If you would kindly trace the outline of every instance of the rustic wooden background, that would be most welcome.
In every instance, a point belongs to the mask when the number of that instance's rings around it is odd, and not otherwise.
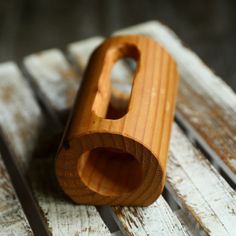
[[[0,62],[8,60],[15,60],[19,63],[23,56],[44,49],[55,47],[64,48],[68,43],[92,36],[97,35],[108,35],[116,29],[146,21],[157,19],[171,27],[183,40],[186,44],[199,54],[202,59],[236,91],[236,79],[235,64],[236,58],[235,54],[236,48],[236,1],[232,0],[163,0],[159,1],[151,0],[94,0],[90,1],[82,0],[5,0],[0,2]]]

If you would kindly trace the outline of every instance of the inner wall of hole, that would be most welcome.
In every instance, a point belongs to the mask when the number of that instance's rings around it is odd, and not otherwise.
[[[78,167],[78,172],[83,183],[91,190],[102,195],[107,196],[119,196],[133,191],[141,185],[143,177],[142,168],[140,164],[136,158],[130,154],[117,149],[111,148],[101,148],[103,147],[93,149],[82,154],[79,160]]]

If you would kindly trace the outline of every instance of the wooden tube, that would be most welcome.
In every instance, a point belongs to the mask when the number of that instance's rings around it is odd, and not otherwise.
[[[151,204],[162,192],[165,181],[168,147],[174,111],[178,80],[179,79],[175,63],[169,54],[158,44],[151,39],[141,35],[119,36],[109,38],[94,51],[84,75],[83,83],[75,103],[71,117],[56,159],[56,174],[60,185],[66,194],[77,203],[82,204],[105,205],[122,205],[145,206]],[[110,76],[112,67],[116,61],[125,57],[132,57],[137,64],[127,111],[123,116],[110,118],[107,114],[111,96],[111,83]]]

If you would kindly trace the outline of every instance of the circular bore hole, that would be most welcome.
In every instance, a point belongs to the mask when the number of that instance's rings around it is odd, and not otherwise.
[[[121,151],[117,149],[111,148],[96,148],[81,155],[78,165],[78,171],[81,178],[85,185],[92,190],[102,195],[109,196],[118,196],[123,194],[128,193],[136,189],[141,184],[142,180],[142,171],[141,166],[137,159],[129,153]]]

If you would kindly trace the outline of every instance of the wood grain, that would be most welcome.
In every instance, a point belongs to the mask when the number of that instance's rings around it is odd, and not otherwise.
[[[48,178],[53,180],[52,169],[48,169],[48,162],[52,163],[53,159],[47,156],[41,159],[32,159],[32,153],[38,143],[37,141],[39,133],[39,129],[46,118],[35,99],[31,89],[26,82],[16,65],[12,63],[0,65],[1,70],[0,93],[5,99],[0,104],[0,111],[2,115],[0,121],[0,126],[4,133],[4,137],[17,157],[17,162],[22,172],[26,175],[28,174],[29,181],[32,186],[33,194],[41,210],[41,212],[49,231],[54,235],[74,235],[78,234],[83,235],[107,235],[109,232],[99,215],[95,207],[76,206],[72,203],[64,200],[60,193],[56,189],[53,181],[48,181]],[[71,220],[66,221],[67,218]]]
[[[166,235],[170,234],[170,231],[180,235],[185,235],[184,229],[182,229],[178,220],[174,215],[168,205],[162,197],[160,197],[157,204],[156,203],[153,208],[151,205],[152,210],[149,210],[149,208],[135,208],[136,210],[144,221],[152,221],[153,224],[143,224],[133,225],[134,229],[128,225],[126,225],[127,220],[125,215],[129,214],[130,222],[136,219],[136,215],[132,211],[128,212],[130,208],[124,208],[118,209],[116,208],[115,212],[120,211],[124,214],[115,215],[117,222],[120,226],[125,234],[132,234],[132,229],[137,233],[138,231],[142,232],[148,232],[152,235],[156,235],[154,233]],[[93,38],[86,41],[81,41],[70,45],[70,51],[69,55],[73,62],[75,64],[79,67],[78,70],[83,74],[87,61],[84,60],[85,57],[88,60],[91,53],[92,53],[91,49],[93,50],[101,42],[101,38],[99,38],[99,42]],[[116,72],[115,77],[120,78],[120,74],[127,74],[122,72],[128,67],[122,65],[122,68]],[[44,77],[45,80],[50,77],[50,73]],[[48,89],[45,89],[45,96],[49,96],[47,94]],[[44,55],[48,52],[50,55],[51,51],[44,51]],[[61,81],[61,83],[67,83],[66,79]],[[121,91],[123,92],[124,82],[121,87]],[[47,67],[51,67],[52,63],[48,63]],[[38,77],[34,80],[36,81],[42,78]],[[72,53],[74,49],[77,53]],[[38,183],[37,181],[33,181],[33,183]],[[50,92],[54,92],[53,88]],[[66,96],[66,94],[62,94],[62,96]],[[38,54],[33,55],[38,57]],[[161,222],[161,228],[160,226],[159,222]],[[159,207],[154,207],[157,205]],[[84,61],[84,63],[80,62]],[[153,222],[157,222],[156,224]]]
[[[167,153],[178,81],[178,76],[175,64],[166,51],[153,41],[145,37],[137,36],[125,37],[121,36],[108,39],[99,47],[94,52],[87,67],[80,92],[75,104],[69,130],[65,137],[56,160],[56,173],[59,182],[65,193],[78,203],[101,205],[107,204],[114,205],[149,205],[160,195],[164,185],[166,169]],[[134,77],[134,81],[127,112],[123,114],[110,114],[108,108],[111,95],[111,82],[109,75],[114,62],[125,57],[134,58],[137,62],[137,67]]]
[[[178,38],[171,30],[158,22],[149,22],[125,29],[116,33],[121,34],[143,34],[151,37],[165,47],[175,59],[179,67],[181,78],[180,88],[177,101],[177,116],[185,127],[190,131],[197,141],[203,147],[228,175],[235,184],[236,182],[236,118],[236,97],[231,88],[227,85],[206,66],[197,55],[182,45],[181,41]]]

